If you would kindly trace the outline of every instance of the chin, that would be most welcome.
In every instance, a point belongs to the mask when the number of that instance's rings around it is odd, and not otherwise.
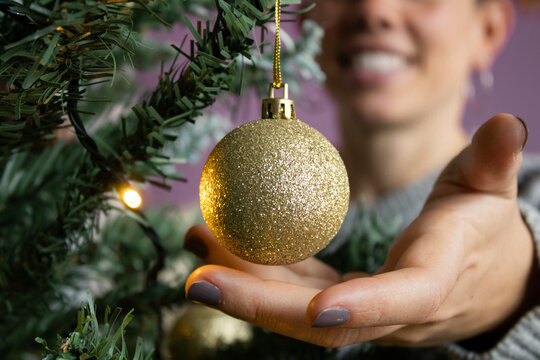
[[[377,103],[375,104],[371,101],[360,101],[356,100],[353,102],[340,104],[340,108],[342,113],[346,118],[350,118],[360,125],[370,128],[387,127],[402,126],[409,122],[408,118],[404,115],[408,111],[404,111],[397,106],[396,102],[390,102],[387,100],[382,103]]]

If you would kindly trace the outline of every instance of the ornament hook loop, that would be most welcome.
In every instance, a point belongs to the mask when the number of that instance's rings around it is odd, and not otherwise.
[[[275,98],[275,89],[283,88],[283,99],[288,99],[288,84],[286,83],[282,83],[280,87],[275,87],[274,84],[270,84],[269,89],[269,98]]]
[[[269,98],[263,100],[262,107],[262,119],[296,119],[294,107],[294,102],[288,98],[288,84],[282,82],[281,86],[283,89],[283,97],[279,98],[275,98],[275,89],[273,85],[274,84],[270,84],[269,91]]]

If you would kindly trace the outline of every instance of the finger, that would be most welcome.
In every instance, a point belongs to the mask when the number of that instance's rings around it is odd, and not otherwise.
[[[322,318],[326,319],[324,326],[340,326],[350,328],[370,326],[384,326],[404,324],[421,324],[428,320],[435,315],[455,284],[459,275],[461,267],[458,259],[463,249],[459,246],[454,246],[458,241],[428,234],[416,237],[416,233],[409,234],[405,233],[396,241],[406,243],[409,235],[416,238],[395,262],[397,270],[381,273],[370,277],[358,278],[334,285],[322,291],[311,301],[306,316],[314,325]],[[345,322],[336,321],[332,323],[326,314],[333,309],[343,309],[349,312],[349,320]],[[413,225],[412,232],[421,231],[422,224],[417,225]],[[415,226],[421,230],[415,230]]]
[[[344,274],[341,278],[341,282],[349,281],[350,280],[359,278],[363,278],[371,276],[371,274],[364,272],[351,272]]]
[[[186,295],[188,299],[215,307],[234,317],[239,318],[261,327],[290,337],[328,347],[340,346],[361,341],[366,341],[389,334],[398,328],[334,329],[323,329],[313,328],[305,318],[306,309],[310,301],[320,290],[279,281],[263,280],[246,273],[236,270],[214,265],[210,265],[199,268],[191,274],[186,283]]]
[[[207,263],[221,265],[247,272],[264,279],[282,280],[297,284],[303,284],[313,286],[319,288],[324,288],[333,284],[339,281],[339,275],[333,268],[315,259],[308,259],[296,264],[285,266],[272,266],[255,264],[244,260],[236,256],[220,245],[216,239],[205,224],[201,224],[193,227],[188,231],[185,237],[184,246],[186,249],[193,252]]]
[[[332,286],[318,294],[309,305],[307,317],[316,327],[324,319],[322,326],[328,327],[335,326],[342,326],[350,328],[422,323],[438,309],[444,296],[441,291],[426,273],[426,270],[419,268],[406,268],[366,278],[360,278]],[[332,314],[336,308],[349,314],[345,316],[337,314],[335,321],[331,321],[328,314]],[[342,321],[343,317],[349,317],[348,321]]]
[[[462,152],[444,171],[440,179],[446,179],[456,184],[481,191],[494,193],[506,196],[514,196],[517,184],[517,173],[521,165],[521,152],[527,140],[528,133],[525,123],[521,119],[509,114],[498,114],[482,125],[473,137],[471,145]]]
[[[473,138],[471,146],[472,154],[470,160],[466,164],[464,171],[468,182],[474,187],[484,191],[495,192],[504,192],[513,188],[516,182],[517,173],[521,165],[521,152],[527,140],[527,129],[524,122],[515,116],[508,114],[501,114],[494,117],[484,124],[477,132]]]

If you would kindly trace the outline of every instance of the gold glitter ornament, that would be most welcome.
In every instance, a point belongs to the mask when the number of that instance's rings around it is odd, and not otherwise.
[[[177,318],[173,326],[168,334],[168,342],[169,358],[175,360],[191,359],[190,360],[216,359],[220,351],[222,351],[232,346],[243,345],[249,344],[253,337],[253,330],[249,324],[225,314],[217,310],[200,305],[194,304],[187,306],[184,313]]]
[[[263,101],[263,119],[247,123],[230,132],[218,143],[209,156],[203,169],[200,186],[200,203],[204,219],[220,244],[236,255],[250,262],[270,265],[291,264],[310,257],[324,248],[339,230],[347,211],[349,200],[349,185],[346,170],[338,152],[326,138],[316,130],[296,118],[293,103],[288,97],[287,85],[284,83],[284,98],[274,98],[274,86],[270,91],[270,98]]]

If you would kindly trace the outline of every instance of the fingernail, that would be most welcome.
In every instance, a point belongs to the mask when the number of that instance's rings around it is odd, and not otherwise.
[[[216,306],[219,305],[221,298],[221,293],[218,287],[206,281],[197,281],[192,284],[189,288],[186,295],[187,299],[192,301],[201,303],[212,306]]]
[[[528,140],[528,129],[527,125],[523,119],[521,117],[514,115],[521,123],[522,125],[522,144],[521,151],[524,148]]]
[[[350,312],[344,308],[337,307],[335,308],[331,308],[323,310],[318,316],[313,323],[311,327],[320,328],[332,327],[344,324],[350,320]]]
[[[184,240],[184,248],[199,257],[203,259],[207,257],[208,255],[208,249],[204,242],[201,241],[198,237],[194,236],[190,236]]]

